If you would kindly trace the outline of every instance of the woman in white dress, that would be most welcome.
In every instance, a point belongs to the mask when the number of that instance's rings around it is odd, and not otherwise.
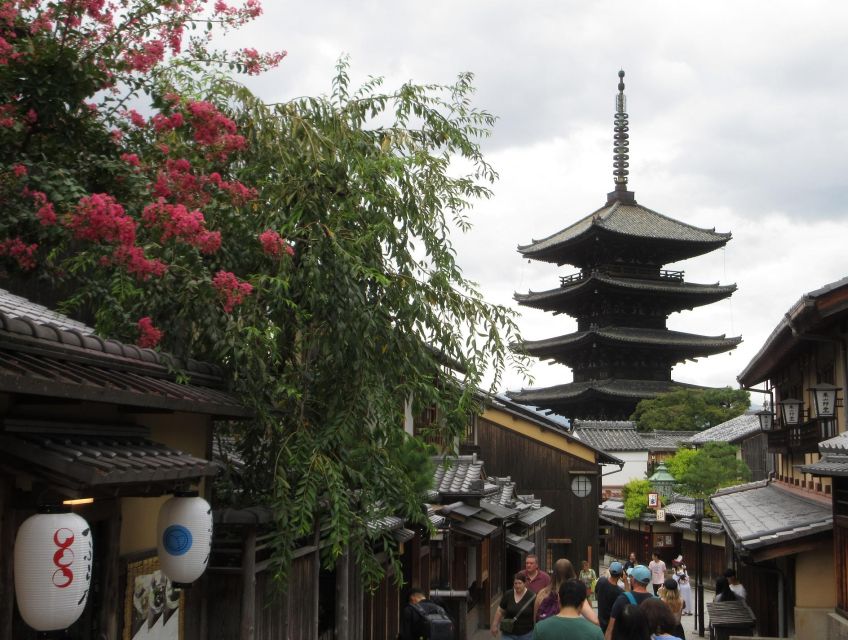
[[[684,565],[682,555],[678,555],[673,561],[673,577],[679,586],[680,596],[684,603],[682,615],[693,615],[692,594],[689,576],[685,564]]]

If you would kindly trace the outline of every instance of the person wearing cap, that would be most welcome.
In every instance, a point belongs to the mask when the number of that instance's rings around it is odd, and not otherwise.
[[[624,585],[625,581],[623,576],[624,570],[622,563],[615,561],[609,565],[609,577],[602,577],[596,582],[595,593],[597,604],[597,613],[601,629],[605,632],[608,624],[612,607],[616,599],[623,593],[625,589]]]
[[[676,623],[676,628],[674,628],[674,633],[681,638],[684,638],[684,631],[681,622],[681,617],[684,605],[679,588],[678,583],[672,578],[668,578],[660,588],[658,593],[659,599],[663,601],[668,607],[673,615]],[[666,630],[671,632],[671,629]]]
[[[609,622],[605,634],[605,640],[612,640],[615,625],[615,621],[625,607],[629,604],[638,606],[644,600],[655,597],[652,593],[648,592],[647,586],[651,581],[651,571],[646,567],[642,565],[638,565],[630,570],[631,591],[623,593],[617,598],[613,604],[610,614]]]

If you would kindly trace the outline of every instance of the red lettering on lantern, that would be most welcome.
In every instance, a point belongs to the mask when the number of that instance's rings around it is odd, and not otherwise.
[[[69,547],[74,543],[74,535],[73,531],[67,528],[59,528],[54,533],[53,539],[54,543],[58,548],[53,557],[53,564],[59,568],[53,574],[53,584],[58,588],[65,588],[71,585],[75,577],[69,567],[73,564],[74,558],[74,553]]]

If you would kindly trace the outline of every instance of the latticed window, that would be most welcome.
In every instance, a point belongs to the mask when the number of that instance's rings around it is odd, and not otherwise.
[[[591,493],[592,487],[591,478],[586,475],[576,475],[572,480],[571,487],[574,494],[578,497],[586,497]]]

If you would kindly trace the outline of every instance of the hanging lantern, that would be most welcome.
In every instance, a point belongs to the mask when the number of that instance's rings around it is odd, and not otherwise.
[[[820,383],[809,387],[813,391],[816,407],[816,413],[819,418],[833,418],[835,414],[836,402],[836,394],[840,387],[827,383]]]
[[[787,398],[778,403],[782,408],[781,415],[785,426],[794,426],[799,424],[801,416],[801,408],[804,403],[800,400],[792,398]]]
[[[162,505],[158,515],[157,533],[158,555],[162,572],[177,586],[185,587],[200,577],[206,569],[210,554],[212,538],[212,513],[211,506],[195,492],[182,492],[177,494]]]
[[[92,571],[93,543],[90,527],[83,518],[70,512],[69,507],[52,506],[41,508],[39,513],[25,520],[17,532],[14,550],[14,576],[16,601],[22,618],[33,629],[43,632],[64,630],[73,624],[83,612],[88,596]]]

